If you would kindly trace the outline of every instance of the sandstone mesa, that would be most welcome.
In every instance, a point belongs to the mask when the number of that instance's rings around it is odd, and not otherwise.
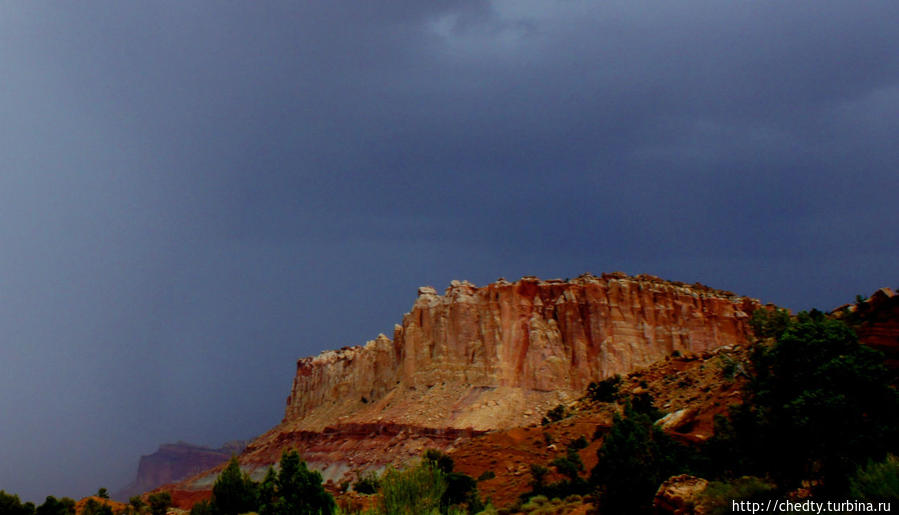
[[[653,276],[615,273],[598,276],[586,274],[571,280],[541,280],[529,275],[513,283],[501,279],[482,288],[465,281],[453,281],[441,296],[433,287],[421,287],[411,310],[395,328],[392,340],[383,334],[363,346],[347,347],[299,360],[282,422],[249,444],[239,458],[243,467],[260,477],[285,448],[297,448],[312,467],[321,471],[326,480],[338,481],[416,457],[426,448],[447,449],[476,434],[537,423],[549,408],[580,398],[589,382],[628,373],[662,359],[676,351],[685,355],[700,354],[720,347],[743,344],[751,334],[748,315],[760,305],[760,301],[700,285],[666,281]],[[215,468],[176,485],[175,491],[208,490],[219,471]]]

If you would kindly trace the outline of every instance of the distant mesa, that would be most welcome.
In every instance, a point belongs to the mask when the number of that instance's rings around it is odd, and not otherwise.
[[[232,455],[239,455],[246,447],[247,441],[231,441],[216,449],[179,441],[173,444],[162,444],[156,452],[141,457],[139,462],[137,475],[134,481],[112,495],[114,499],[125,502],[132,496],[141,494],[165,484],[175,482],[228,461]]]

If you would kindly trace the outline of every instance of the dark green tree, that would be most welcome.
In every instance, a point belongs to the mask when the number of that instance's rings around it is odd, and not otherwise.
[[[74,515],[75,511],[75,501],[69,498],[65,497],[60,500],[57,499],[53,496],[48,496],[43,504],[37,507],[35,511],[36,515]]]
[[[843,323],[814,311],[800,314],[782,332],[773,346],[757,346],[753,356],[755,376],[747,388],[747,402],[732,410],[730,420],[719,420],[709,453],[725,465],[718,471],[734,476],[746,474],[761,476],[769,474],[784,488],[794,487],[801,479],[822,479],[830,494],[843,494],[848,487],[848,478],[870,459],[883,460],[889,450],[896,450],[899,425],[899,398],[889,383],[889,374],[883,363],[883,354],[859,344],[853,331]]]
[[[172,502],[171,494],[168,492],[159,492],[148,495],[148,502],[152,515],[165,515],[167,509],[171,506]]]
[[[599,382],[592,382],[588,385],[587,396],[592,400],[599,402],[613,402],[617,399],[621,381],[621,376],[616,374]]]
[[[378,478],[373,472],[369,472],[360,477],[353,486],[353,489],[360,494],[369,495],[376,494],[380,486]]]
[[[424,452],[423,458],[428,461],[432,462],[436,467],[446,474],[453,472],[454,466],[454,462],[452,458],[446,454],[436,449],[429,449]]]
[[[48,495],[43,504],[37,507],[35,511],[35,515],[75,515],[75,501],[67,497],[61,499]]]
[[[113,515],[112,508],[107,504],[99,502],[91,497],[85,504],[82,511],[82,515]]]
[[[103,487],[99,488],[97,493],[96,496],[101,498],[104,499],[109,499],[110,497],[107,488]]]
[[[218,513],[215,508],[214,504],[209,500],[203,500],[193,505],[190,511],[190,515],[217,515]]]
[[[446,489],[441,498],[441,507],[445,512],[450,506],[467,505],[469,511],[476,513],[483,505],[477,491],[477,482],[467,474],[454,472],[454,461],[450,456],[436,449],[427,449],[422,457],[443,473],[446,484]]]
[[[759,308],[754,311],[750,319],[750,326],[753,330],[754,335],[758,338],[775,338],[779,337],[791,322],[790,316],[788,310],[776,308],[772,310],[765,308]]]
[[[236,456],[232,456],[227,466],[214,482],[212,493],[212,503],[217,511],[223,515],[236,515],[257,510],[257,486],[246,473],[242,473]]]
[[[337,507],[333,497],[322,487],[322,478],[319,472],[310,470],[296,451],[285,451],[281,456],[280,469],[276,476],[271,469],[261,487],[260,515],[332,515]]]
[[[597,454],[599,461],[591,472],[590,481],[599,495],[602,513],[646,513],[651,509],[652,499],[659,485],[683,466],[682,458],[686,453],[659,428],[648,414],[635,410],[629,403],[625,405],[624,416],[616,414],[611,428]]]
[[[145,504],[140,496],[132,496],[129,500],[129,505],[132,512],[137,513],[141,513],[142,509],[144,508]]]
[[[33,504],[29,503],[23,504],[18,496],[14,494],[9,494],[2,490],[0,490],[0,515],[32,515],[35,510]]]

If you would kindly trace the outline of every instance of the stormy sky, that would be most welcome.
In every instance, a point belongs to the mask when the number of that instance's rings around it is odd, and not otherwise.
[[[899,99],[899,2],[890,1],[583,1],[195,2],[2,2],[0,10],[0,488],[40,503],[47,494],[78,497],[131,482],[140,456],[177,439],[210,445],[257,435],[279,422],[297,358],[388,334],[412,304],[419,284],[444,288],[452,278],[480,283],[532,274],[547,278],[621,270],[707,284],[796,309],[829,309],[882,286],[898,287]]]

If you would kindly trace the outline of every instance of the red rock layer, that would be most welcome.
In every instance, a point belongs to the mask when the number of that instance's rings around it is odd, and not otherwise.
[[[395,328],[393,341],[383,335],[361,347],[346,348],[299,360],[295,379],[287,404],[284,423],[295,429],[318,430],[336,421],[353,422],[385,421],[425,426],[488,429],[513,426],[532,421],[548,403],[563,401],[581,394],[589,382],[643,367],[675,352],[699,353],[724,345],[742,343],[750,333],[747,314],[759,306],[758,301],[702,286],[664,281],[652,276],[629,277],[622,274],[605,274],[601,277],[585,275],[570,281],[552,280],[542,281],[530,276],[513,283],[504,280],[479,288],[467,282],[454,281],[442,296],[431,287],[422,287],[412,309]]]

